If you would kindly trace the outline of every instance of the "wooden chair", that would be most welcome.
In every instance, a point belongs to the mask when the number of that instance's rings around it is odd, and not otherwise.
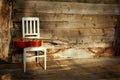
[[[25,38],[36,39],[40,39],[40,31],[39,18],[37,17],[23,17],[22,20],[22,37]],[[25,54],[28,52],[37,52],[37,56],[31,56],[37,58],[37,63],[40,57],[44,57],[44,68],[46,71],[46,48],[41,46],[37,46],[39,47],[28,47],[24,48],[23,58],[24,68],[24,72],[26,72],[26,58],[30,57]],[[40,50],[41,51],[43,51],[43,55],[39,55]]]

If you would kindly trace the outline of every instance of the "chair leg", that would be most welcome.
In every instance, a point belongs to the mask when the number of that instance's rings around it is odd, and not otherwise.
[[[26,50],[24,50],[23,55],[23,60],[24,68],[24,72],[26,72]],[[44,51],[44,68],[46,71],[46,48]],[[37,64],[39,61],[39,57],[37,57]],[[39,55],[39,52],[37,52],[37,55]]]
[[[44,68],[46,71],[46,50],[45,48],[44,55]]]
[[[24,50],[23,56],[23,60],[24,68],[24,72],[26,72],[26,51]]]
[[[37,57],[37,63],[41,62],[39,60],[40,57]],[[39,51],[37,51],[37,56],[39,56]]]

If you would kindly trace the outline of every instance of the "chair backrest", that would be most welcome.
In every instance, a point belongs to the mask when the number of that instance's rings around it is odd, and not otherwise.
[[[22,34],[23,38],[40,38],[40,31],[39,18],[37,17],[23,17],[22,20]]]

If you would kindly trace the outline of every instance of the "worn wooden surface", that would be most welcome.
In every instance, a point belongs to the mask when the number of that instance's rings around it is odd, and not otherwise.
[[[97,58],[89,59],[91,58],[83,59],[75,59],[57,60],[53,60],[47,61],[47,70],[43,70],[43,68],[38,64],[33,62],[29,63],[27,63],[27,71],[25,74],[23,71],[23,65],[22,63],[16,64],[18,63],[10,64],[1,64],[0,69],[0,79],[3,80],[32,80],[62,80],[60,79],[65,80],[120,80],[120,59],[119,57],[117,58]]]
[[[10,28],[11,26],[10,27],[11,19],[11,14],[12,10],[10,9],[12,9],[11,5],[8,4],[10,3],[6,1],[8,0],[0,0],[0,60],[3,60],[8,61],[9,53],[9,46],[11,37],[10,32]]]
[[[77,14],[109,14],[120,15],[120,5],[118,4],[99,4],[83,3],[79,3],[63,2],[58,2],[42,1],[37,1],[37,2],[33,0],[29,1],[29,0],[24,1],[22,0],[18,0],[14,5],[14,9],[18,10],[16,11],[24,12],[24,11],[28,12],[32,12],[37,13],[37,12],[46,13],[62,13]],[[26,5],[27,3],[27,7]]]
[[[89,53],[88,48],[96,48],[100,47],[105,49],[108,48],[114,47],[115,37],[116,32],[115,28],[117,23],[117,18],[119,14],[120,16],[120,8],[119,1],[117,0],[106,0],[108,1],[102,0],[84,0],[86,1],[80,0],[38,0],[15,0],[13,3],[13,17],[12,15],[13,21],[13,28],[11,29],[12,35],[13,38],[18,36],[21,37],[21,28],[22,24],[21,19],[23,17],[39,17],[40,21],[40,33],[41,37],[52,39],[59,39],[63,41],[59,42],[61,41],[46,41],[47,45],[45,45],[48,49],[48,54],[50,49],[51,50],[50,53],[54,53],[54,50],[55,52],[57,47],[57,49],[61,49],[65,48],[65,52],[61,53],[58,53],[58,55],[61,54],[66,55],[67,50],[69,52],[69,50],[68,48],[84,48],[84,51]],[[75,55],[78,55],[85,54],[84,52],[79,52],[79,51],[75,53],[80,53]],[[74,51],[71,53],[71,57],[75,54]],[[110,55],[113,53],[114,55],[114,50]],[[11,46],[13,46],[12,43]],[[10,53],[15,53],[13,52],[12,52]],[[98,50],[97,48],[96,51]]]

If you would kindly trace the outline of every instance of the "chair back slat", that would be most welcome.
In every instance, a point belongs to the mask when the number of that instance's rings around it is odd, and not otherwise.
[[[30,20],[30,32],[29,30],[30,34],[34,33],[32,31],[32,20]]]
[[[22,32],[23,38],[40,38],[40,31],[39,22],[39,18],[35,17],[23,17],[22,20]]]
[[[35,27],[36,29],[35,19],[33,22],[33,32],[36,33]]]

